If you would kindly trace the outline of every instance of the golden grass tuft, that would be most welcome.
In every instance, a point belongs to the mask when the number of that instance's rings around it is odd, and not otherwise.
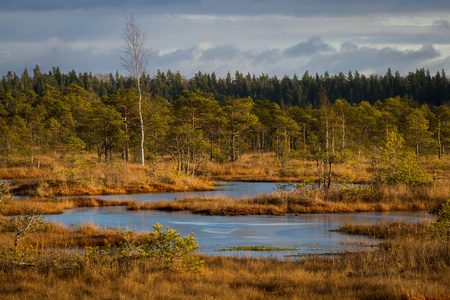
[[[0,206],[0,215],[8,216],[19,215],[23,212],[25,208],[33,209],[36,208],[38,214],[48,215],[49,214],[61,214],[64,210],[79,207],[89,207],[112,206],[127,206],[129,202],[128,200],[106,200],[87,197],[74,197],[61,199],[51,198],[30,197],[32,198],[14,199],[6,201]]]
[[[410,223],[406,223],[402,221],[395,221],[391,222],[386,222],[378,224],[372,225],[363,225],[351,224],[343,226],[336,231],[340,232],[344,232],[344,233],[361,235],[372,236],[381,239],[385,239],[424,238],[430,234],[431,221],[414,222]]]

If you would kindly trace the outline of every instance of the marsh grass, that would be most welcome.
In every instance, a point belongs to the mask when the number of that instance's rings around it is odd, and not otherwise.
[[[82,267],[64,269],[11,267],[0,262],[0,298],[5,299],[29,299],[53,298],[78,299],[82,298],[113,299],[120,295],[124,298],[177,299],[276,299],[370,299],[447,299],[450,294],[450,253],[448,244],[430,234],[430,223],[412,223],[395,222],[371,226],[348,225],[342,228],[342,232],[366,235],[386,239],[375,251],[352,253],[335,256],[310,256],[306,258],[287,260],[213,257],[204,257],[205,265],[202,274],[183,273],[166,266],[134,262],[122,263],[109,257],[103,262],[93,260]],[[38,249],[39,255],[35,263],[46,264],[58,252],[62,260],[70,261],[75,252],[82,252],[84,247],[101,247],[123,243],[123,236],[113,231],[87,223],[74,230],[53,223],[48,230],[30,235],[23,241],[24,245]],[[292,203],[309,207],[325,204],[311,189],[303,198],[293,193],[277,193],[242,200],[252,207],[272,207],[288,209]],[[99,200],[83,197],[64,199],[62,205],[94,206],[107,204]],[[178,209],[186,209],[189,202],[197,203],[199,212],[207,202],[210,207],[212,199],[186,199],[178,201]],[[21,199],[25,204],[54,205],[54,199]],[[12,233],[1,229],[0,234],[0,245],[11,244]],[[397,198],[406,200],[405,190],[399,189]],[[138,240],[142,233],[134,233],[129,239]],[[237,200],[221,199],[231,204]],[[355,200],[349,196],[351,205],[355,205]],[[214,202],[218,210],[222,204]],[[426,191],[416,192],[427,196]],[[336,200],[335,194],[328,201]],[[120,206],[126,203],[115,202]]]
[[[335,231],[340,232],[351,234],[370,236],[381,239],[387,239],[410,238],[423,239],[430,235],[431,221],[427,221],[406,223],[401,221],[394,221],[392,222],[388,222],[372,225],[351,225],[351,224],[343,226]]]
[[[45,231],[32,234],[27,236],[23,242],[24,246],[32,246],[41,249],[45,248],[48,249],[57,249],[72,248],[91,246],[104,246],[108,244],[116,244],[124,240],[112,230],[105,229],[101,229],[94,225],[89,223],[82,225],[79,229],[73,230],[67,228],[61,225],[54,223],[52,223],[50,227]],[[13,234],[10,232],[3,231],[1,237],[2,246],[10,244]]]
[[[390,186],[381,186],[370,188],[311,189],[303,189],[291,192],[280,191],[269,194],[261,194],[250,198],[232,199],[221,196],[209,198],[203,197],[189,197],[172,201],[163,201],[140,203],[131,201],[128,205],[128,210],[164,210],[171,211],[188,210],[194,213],[214,215],[240,215],[275,214],[330,213],[361,212],[399,210],[434,210],[450,196],[450,181],[441,181],[435,185],[417,186],[411,186],[399,185],[394,187]]]
[[[201,169],[201,176],[208,179],[230,181],[276,181],[291,182],[301,181],[311,177],[317,177],[317,172],[315,162],[299,158],[293,158],[288,161],[283,161],[277,160],[274,153],[264,153],[263,155],[253,154],[243,154],[237,162],[229,163],[220,163],[210,162]],[[349,170],[355,173],[354,183],[363,183],[370,182],[372,170],[369,162],[363,159],[358,159],[354,158],[333,166],[333,172],[336,180],[345,177]]]
[[[387,239],[376,251],[352,253],[335,256],[310,256],[306,258],[288,260],[214,257],[205,257],[204,271],[200,274],[183,273],[165,266],[134,262],[127,264],[108,258],[102,263],[94,261],[84,267],[64,269],[10,267],[0,259],[0,299],[244,299],[450,299],[450,264],[449,243],[434,237],[429,231],[429,223],[396,223],[374,226],[346,226],[343,230],[348,233],[369,235]],[[3,203],[0,214],[8,215],[18,214],[24,205],[37,205],[43,213],[58,213],[65,209],[80,206],[128,205],[129,209],[146,209],[191,210],[198,213],[221,214],[264,214],[390,210],[432,209],[449,197],[450,184],[448,180],[449,168],[441,162],[429,162],[428,172],[439,166],[438,177],[448,178],[437,180],[435,185],[413,187],[401,186],[356,190],[304,190],[293,193],[278,193],[237,200],[222,198],[216,199],[190,198],[169,202],[147,203],[103,201],[87,198],[57,200],[40,198],[23,199]],[[87,157],[79,166],[65,162],[52,163],[43,159],[40,170],[18,167],[0,170],[1,178],[28,178],[21,183],[37,185],[30,190],[42,195],[59,193],[57,187],[72,195],[75,187],[84,187],[83,193],[135,190],[146,185],[154,189],[165,189],[172,186],[189,189],[198,184],[178,175],[134,166],[114,166],[90,162]],[[87,223],[74,231],[53,223],[49,230],[30,235],[23,241],[25,245],[32,246],[42,254],[39,259],[49,260],[56,250],[65,259],[69,259],[74,252],[83,251],[83,247],[97,247],[124,242],[119,234]],[[238,164],[226,169],[221,165],[208,164],[203,176],[228,176],[232,179],[254,179],[281,178],[280,174],[294,178],[314,176],[314,166],[301,161],[282,166],[279,162],[267,160],[267,155],[263,157],[243,157],[241,168]],[[361,171],[356,179],[370,178],[371,171],[369,165],[359,164],[354,168]],[[1,227],[0,232],[0,246],[11,244],[12,234]],[[336,174],[344,174],[346,168],[337,167]],[[0,215],[0,222],[6,222],[6,218]],[[164,170],[171,170],[170,165],[164,165]],[[132,238],[139,238],[138,232]]]
[[[289,160],[283,161],[277,160],[274,153],[255,154],[243,154],[237,162],[229,163],[205,162],[198,171],[199,178],[183,175],[176,171],[176,166],[173,160],[167,157],[160,159],[158,164],[150,162],[147,166],[143,167],[139,164],[125,162],[118,160],[111,162],[98,162],[95,156],[91,154],[86,154],[74,156],[41,156],[40,167],[25,165],[20,165],[0,168],[0,178],[7,179],[13,179],[17,183],[14,192],[18,195],[48,196],[65,195],[125,194],[130,193],[166,191],[212,190],[210,180],[243,181],[264,181],[297,182],[312,178],[318,180],[315,162],[298,157],[293,157]],[[370,158],[350,156],[333,165],[333,182],[368,183],[372,181],[376,173]],[[450,179],[450,158],[446,156],[439,160],[431,156],[427,158],[421,158],[423,166],[430,178],[437,177],[437,182]]]
[[[58,214],[63,213],[64,210],[79,207],[89,207],[112,206],[127,206],[130,201],[124,200],[105,200],[96,198],[84,197],[73,197],[60,199],[54,198],[30,197],[32,198],[27,198],[17,199],[13,198],[6,201],[0,206],[0,215],[8,216],[19,215],[24,211],[24,207],[32,208],[36,208],[40,214],[46,215],[51,214]]]
[[[81,195],[125,194],[132,193],[171,191],[182,191],[209,190],[213,189],[213,184],[197,178],[172,172],[170,168],[162,170],[149,167],[143,167],[138,164],[126,163],[99,163],[88,156],[86,157],[81,156],[68,162],[67,160],[56,160],[39,168],[32,166],[22,166],[0,169],[0,178],[13,179],[15,186],[12,192],[17,195],[26,195],[43,197]]]
[[[69,299],[116,299],[119,294],[121,298],[170,299],[448,299],[450,294],[450,256],[447,245],[429,235],[421,236],[429,224],[399,223],[394,225],[378,226],[368,230],[374,234],[379,231],[389,231],[388,238],[381,248],[371,252],[349,253],[338,256],[311,256],[306,258],[285,260],[217,257],[204,257],[205,262],[204,271],[199,274],[181,272],[159,265],[134,263],[128,264],[120,264],[108,259],[104,263],[94,262],[81,268],[58,270],[35,268],[10,268],[0,265],[0,298],[5,299],[40,299],[44,298]],[[89,224],[73,231],[61,227],[52,225],[46,237],[34,237],[28,242],[44,249],[77,245],[98,245],[99,236],[106,238],[115,234]],[[83,242],[79,240],[82,236],[86,236]],[[412,233],[404,236],[405,231]],[[2,238],[6,233],[0,232]]]

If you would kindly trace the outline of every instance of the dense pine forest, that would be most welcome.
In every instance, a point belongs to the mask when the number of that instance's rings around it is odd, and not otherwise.
[[[390,70],[383,76],[366,76],[356,71],[337,75],[304,73],[302,77],[282,78],[236,73],[223,78],[199,72],[189,79],[178,73],[158,71],[155,76],[142,76],[144,91],[143,112],[144,116],[146,160],[157,161],[163,157],[170,157],[176,161],[179,170],[194,174],[202,162],[209,159],[219,162],[236,161],[243,153],[251,151],[261,155],[272,150],[281,161],[322,152],[337,158],[350,154],[354,155],[373,154],[375,148],[380,147],[392,131],[417,155],[442,155],[450,145],[450,81],[443,69],[432,76],[429,71],[421,69],[403,76]],[[31,75],[26,69],[21,76],[11,72],[4,76],[0,84],[0,165],[10,165],[20,161],[39,166],[40,156],[49,152],[75,153],[89,151],[97,153],[99,160],[111,161],[115,158],[131,161],[138,161],[140,134],[135,80],[116,74],[103,75],[71,71],[64,75],[57,66],[45,74],[36,66]]]

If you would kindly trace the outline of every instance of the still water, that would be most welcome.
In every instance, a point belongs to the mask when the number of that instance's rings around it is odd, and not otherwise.
[[[273,182],[217,182],[222,186],[216,186],[213,191],[195,192],[181,192],[159,193],[138,194],[116,195],[94,196],[95,198],[108,199],[112,200],[115,199],[123,199],[132,200],[140,202],[150,202],[163,200],[167,201],[184,198],[189,196],[208,197],[216,197],[223,196],[229,198],[236,198],[251,197],[263,193],[273,193],[277,188],[277,184]]]
[[[210,255],[222,255],[263,257],[283,257],[291,255],[301,255],[331,253],[362,250],[367,249],[381,241],[365,237],[349,235],[330,231],[348,224],[355,224],[368,225],[401,219],[407,221],[418,221],[431,218],[427,212],[393,212],[342,214],[316,214],[273,216],[210,216],[198,215],[187,212],[135,211],[127,211],[125,207],[100,207],[98,208],[79,208],[68,210],[60,215],[47,216],[46,220],[58,222],[67,226],[76,227],[83,223],[91,223],[96,224],[100,227],[130,229],[136,231],[152,231],[152,225],[157,223],[175,229],[183,236],[193,233],[200,246],[198,252]],[[233,198],[273,192],[275,183],[250,183],[234,182],[227,186],[219,187],[219,191],[207,192],[173,193],[103,196],[99,198],[114,199],[131,199],[137,201],[171,200],[194,194],[200,196],[224,196]],[[250,246],[265,246],[295,249],[287,251],[258,252],[252,251],[229,251],[223,252],[218,250],[233,247],[247,247]]]

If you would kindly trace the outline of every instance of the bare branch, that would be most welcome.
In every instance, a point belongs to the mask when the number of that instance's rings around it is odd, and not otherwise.
[[[128,75],[138,80],[143,73],[145,73],[150,56],[150,52],[146,47],[145,49],[146,36],[145,32],[142,31],[141,27],[137,24],[133,14],[131,13],[126,16],[126,22],[124,30],[122,37],[125,43],[126,44],[122,47],[121,54],[122,52],[121,58],[123,67],[128,71]]]

